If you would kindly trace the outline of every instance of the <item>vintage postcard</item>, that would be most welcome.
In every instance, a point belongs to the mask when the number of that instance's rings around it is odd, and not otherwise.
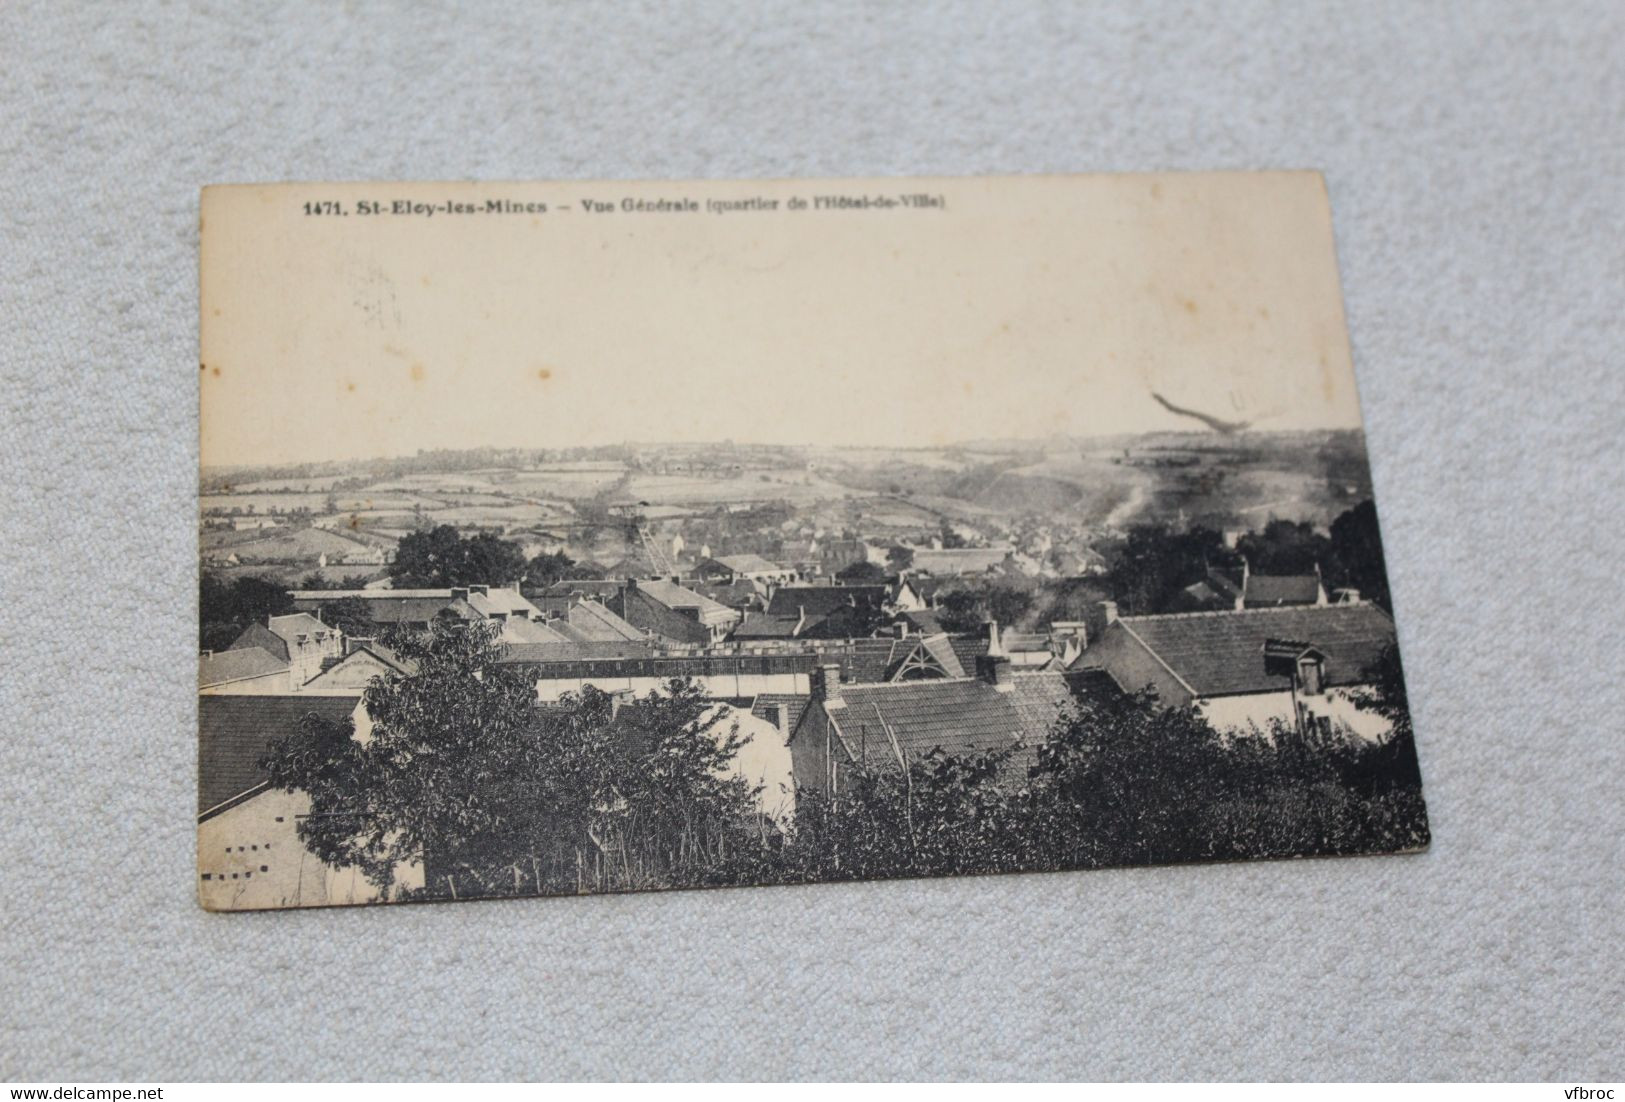
[[[1328,197],[1318,173],[1283,172],[947,179],[285,185],[212,187],[202,194],[198,888],[203,906],[223,910],[848,880],[1416,850],[1429,838],[1335,262]]]

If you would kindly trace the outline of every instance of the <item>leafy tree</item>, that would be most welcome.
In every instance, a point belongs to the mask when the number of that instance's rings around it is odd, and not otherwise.
[[[452,526],[442,525],[413,532],[402,538],[388,572],[399,586],[437,588],[478,584],[509,585],[524,573],[525,561],[517,544],[488,533],[480,533],[464,540]]]
[[[228,582],[206,570],[200,577],[200,647],[209,650],[224,650],[252,623],[265,623],[270,616],[292,612],[292,600],[286,587],[269,578],[246,576]]]
[[[964,633],[979,631],[991,619],[1005,626],[1020,623],[1035,606],[1035,598],[1031,588],[1008,580],[967,579],[939,597],[939,620],[948,631]]]
[[[887,565],[895,572],[901,572],[911,568],[914,560],[914,549],[903,545],[895,545],[887,550]]]
[[[427,896],[459,896],[637,888],[711,882],[737,852],[762,845],[762,825],[753,818],[753,789],[725,772],[742,744],[736,731],[720,731],[710,701],[684,681],[621,709],[595,688],[567,696],[552,707],[537,708],[532,679],[501,662],[495,625],[478,624],[391,639],[416,672],[375,678],[363,697],[372,726],[365,742],[356,739],[349,723],[333,725],[311,715],[298,732],[272,746],[262,763],[274,788],[308,793],[312,811],[298,826],[309,850],[332,865],[357,865],[379,887],[390,888],[399,865],[422,862]]]
[[[526,564],[522,551],[517,543],[503,539],[491,533],[481,532],[464,541],[460,576],[451,585],[475,584],[509,585],[517,581],[523,576]]]
[[[447,587],[458,584],[463,566],[463,542],[455,528],[447,524],[412,532],[400,539],[394,561],[388,566],[388,573],[401,588]]]
[[[526,566],[525,575],[527,586],[539,589],[548,587],[570,576],[567,572],[577,565],[576,561],[562,551],[553,551],[539,554],[531,559]]]
[[[377,632],[377,626],[372,619],[370,605],[364,598],[349,596],[323,602],[319,608],[319,618],[325,623],[340,630],[347,636],[358,637],[374,636]]]
[[[1324,566],[1331,554],[1332,542],[1314,531],[1313,526],[1307,523],[1277,519],[1269,521],[1262,533],[1248,533],[1237,542],[1237,550],[1246,557],[1252,572],[1270,575],[1306,574],[1313,572],[1318,564]]]
[[[884,582],[887,576],[885,570],[876,564],[863,559],[848,565],[837,572],[836,578],[846,585],[875,584]]]
[[[1205,577],[1209,564],[1223,559],[1226,553],[1219,533],[1200,527],[1179,534],[1164,526],[1140,525],[1130,529],[1123,545],[1115,549],[1110,582],[1124,613],[1147,614],[1165,611],[1183,588]]]
[[[1331,558],[1326,567],[1329,581],[1335,586],[1350,586],[1359,590],[1362,596],[1391,611],[1392,606],[1375,506],[1372,501],[1367,500],[1340,515],[1330,526]]]

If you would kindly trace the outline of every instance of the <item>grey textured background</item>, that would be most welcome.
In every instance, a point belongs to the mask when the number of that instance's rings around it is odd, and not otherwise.
[[[443,1076],[1600,1077],[1625,1075],[1625,816],[1622,811],[1621,471],[1625,5],[1193,5],[856,7],[810,2],[768,5],[431,7],[0,5],[0,360],[4,381],[5,530],[0,828],[0,1078]],[[1328,174],[1369,440],[1437,843],[1420,857],[476,905],[209,917],[193,903],[196,201],[204,183],[285,179],[657,177],[991,173],[1316,166]]]

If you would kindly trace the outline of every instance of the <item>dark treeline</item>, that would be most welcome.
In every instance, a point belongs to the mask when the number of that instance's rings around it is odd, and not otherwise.
[[[836,796],[800,791],[792,823],[760,813],[757,791],[727,771],[741,744],[736,731],[719,729],[711,703],[684,681],[624,707],[592,689],[539,709],[528,679],[497,663],[493,631],[480,627],[392,640],[417,671],[374,681],[365,697],[372,724],[364,739],[312,717],[262,761],[274,787],[309,793],[312,811],[298,826],[307,847],[333,865],[357,865],[379,885],[390,885],[399,867],[423,859],[425,887],[402,895],[428,898],[563,893],[1081,868],[1183,861],[1394,851],[1425,846],[1429,834],[1396,654],[1384,657],[1361,704],[1396,719],[1392,736],[1381,744],[1301,735],[1290,727],[1221,736],[1192,709],[1163,710],[1146,694],[1082,699],[1038,747],[961,759],[934,751],[899,769],[845,770]]]

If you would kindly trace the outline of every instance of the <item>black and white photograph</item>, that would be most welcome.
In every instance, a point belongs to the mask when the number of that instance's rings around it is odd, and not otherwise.
[[[209,189],[202,203],[198,898],[211,911],[765,885],[1418,851],[1430,837],[1334,257],[1328,196],[1318,173],[1282,172],[1011,178],[646,183],[290,185]]]

